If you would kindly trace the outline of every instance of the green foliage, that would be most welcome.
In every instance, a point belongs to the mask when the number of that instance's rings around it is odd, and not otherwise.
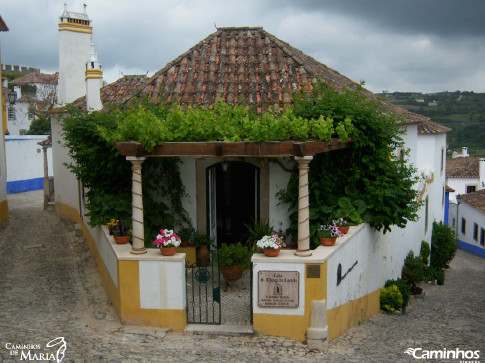
[[[428,265],[430,256],[431,250],[429,243],[425,241],[422,241],[421,246],[420,253],[420,257],[422,261],[422,263],[426,266]]]
[[[382,288],[380,294],[380,305],[381,309],[389,313],[402,309],[403,305],[403,298],[399,289],[395,284]]]
[[[402,279],[407,281],[408,285],[415,286],[420,282],[424,280],[424,268],[423,261],[419,257],[415,257],[412,250],[407,256],[402,270]]]
[[[219,261],[222,266],[226,266],[239,265],[242,269],[248,268],[250,264],[250,260],[252,255],[247,246],[243,246],[239,241],[235,244],[226,245],[228,244],[223,243],[219,249]]]
[[[183,108],[177,105],[163,106],[157,106],[141,103],[129,107],[125,112],[118,112],[114,115],[116,120],[115,131],[102,125],[99,126],[99,131],[103,138],[110,143],[121,140],[128,140],[137,141],[143,144],[146,150],[150,152],[156,146],[166,142],[201,141],[243,141],[256,142],[284,140],[300,140],[305,141],[311,138],[327,142],[333,135],[345,138],[352,135],[353,129],[351,120],[347,118],[340,120],[334,129],[332,117],[303,118],[295,115],[290,107],[280,113],[265,113],[260,116],[242,105],[231,106],[219,99],[211,108],[204,107],[196,108]]]
[[[261,239],[265,236],[274,234],[274,227],[270,225],[268,221],[253,221],[252,225],[244,225],[247,229],[247,234],[245,243],[253,253],[257,253],[260,249],[256,246],[256,242]]]
[[[435,271],[435,276],[438,285],[444,285],[445,278],[445,274],[443,270],[441,269],[439,269]]]
[[[212,242],[212,238],[211,240],[210,236],[195,232],[193,239],[194,244],[197,248],[198,247],[205,245],[209,246]]]
[[[428,281],[432,281],[437,280],[437,281],[439,285],[443,285],[444,284],[445,276],[444,272],[442,269],[431,266],[426,266],[425,269],[425,279]]]
[[[70,110],[69,115],[63,119],[63,133],[68,151],[74,162],[67,166],[83,184],[86,191],[88,215],[90,219],[89,224],[93,226],[105,224],[113,218],[121,218],[131,225],[132,195],[131,191],[132,181],[131,163],[99,134],[98,130],[113,131],[116,126],[116,118],[120,111],[87,113],[74,110]],[[152,247],[151,243],[161,227],[173,229],[175,225],[182,225],[188,221],[187,212],[183,209],[181,200],[185,193],[178,166],[180,160],[176,158],[148,158],[143,164],[142,172],[145,233],[145,247]]]
[[[449,227],[440,222],[441,223],[434,222],[433,225],[432,235],[431,252],[431,257],[430,262],[431,266],[435,267],[439,269],[447,268],[449,264],[454,257],[457,249],[456,241],[453,230]]]
[[[411,288],[407,283],[405,280],[399,278],[395,280],[387,280],[384,287],[388,287],[394,285],[398,288],[401,294],[402,298],[402,310],[405,311],[408,304],[411,293]]]
[[[392,226],[405,227],[408,221],[416,221],[418,206],[417,193],[413,186],[416,181],[412,167],[400,161],[395,152],[403,143],[398,125],[399,121],[397,116],[386,113],[378,102],[369,100],[362,91],[349,89],[342,93],[335,92],[328,86],[320,82],[309,95],[303,92],[295,96],[294,105],[294,114],[298,117],[312,120],[329,117],[337,124],[352,120],[352,137],[355,141],[351,148],[319,154],[314,157],[310,165],[309,183],[310,193],[310,210],[312,247],[318,245],[315,231],[319,224],[329,222],[334,219],[345,216],[349,218],[353,224],[367,222],[378,230],[390,231]],[[290,218],[292,222],[291,231],[294,236],[297,229],[298,176],[296,169],[286,189],[277,193],[281,203],[288,204],[293,212]]]
[[[31,122],[29,129],[26,134],[29,135],[46,135],[51,134],[51,123],[50,119],[40,117],[35,119]]]

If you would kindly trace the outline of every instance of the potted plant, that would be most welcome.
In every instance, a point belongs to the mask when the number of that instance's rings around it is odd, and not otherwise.
[[[196,232],[193,238],[194,244],[197,249],[196,253],[196,257],[198,264],[198,266],[202,267],[206,267],[210,260],[210,252],[208,247],[212,242],[210,236],[202,234]]]
[[[343,217],[333,221],[333,224],[337,226],[342,233],[344,234],[348,233],[350,226],[348,223],[347,218],[345,217]]]
[[[186,227],[182,228],[179,232],[179,235],[181,239],[181,247],[187,247],[192,240],[195,233],[195,231],[193,227],[189,226],[190,227]]]
[[[284,238],[277,235],[279,234],[274,234],[272,235],[267,235],[262,238],[258,241],[257,242],[257,247],[261,248],[266,256],[270,257],[274,257],[278,256],[282,246],[284,246],[283,239]]]
[[[268,222],[264,222],[254,221],[252,225],[244,225],[247,229],[247,237],[246,244],[250,249],[253,253],[257,253],[258,249],[255,243],[262,238],[267,235],[271,235],[274,233],[273,228]]]
[[[245,270],[250,264],[251,253],[248,247],[242,245],[240,241],[235,244],[226,245],[228,244],[223,243],[219,250],[219,262],[221,266],[221,271],[225,280],[228,282],[233,282],[239,280],[242,276],[244,268]]]
[[[320,239],[321,244],[325,246],[333,246],[335,243],[337,238],[343,236],[343,234],[336,225],[321,225],[320,229],[318,229],[317,233]]]
[[[171,256],[175,254],[177,249],[181,244],[181,240],[179,236],[171,230],[167,229],[161,229],[159,234],[154,241],[153,244],[160,248],[161,254],[167,256]]]
[[[118,219],[111,219],[111,221],[107,223],[107,226],[109,230],[109,234],[113,236],[114,239],[117,244],[125,244],[129,242],[131,234],[131,230],[130,229],[121,218],[116,218]]]

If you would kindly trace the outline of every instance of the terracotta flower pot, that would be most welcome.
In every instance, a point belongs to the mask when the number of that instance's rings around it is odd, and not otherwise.
[[[324,246],[333,246],[335,244],[337,237],[331,238],[327,238],[319,237],[320,239],[321,244]]]
[[[341,232],[345,234],[348,233],[350,226],[346,226],[342,227],[338,227]]]
[[[114,239],[117,244],[127,244],[129,242],[130,238],[130,236],[113,236]]]
[[[238,265],[233,265],[229,266],[222,266],[221,269],[222,274],[224,278],[227,282],[234,282],[238,280],[242,277],[243,273],[243,269]]]
[[[167,256],[171,256],[175,254],[177,250],[177,247],[160,247],[160,248],[162,255]]]
[[[279,255],[281,248],[278,249],[266,248],[264,250],[263,248],[264,254],[268,257],[275,257]]]
[[[207,245],[202,245],[197,248],[196,254],[196,258],[198,262],[198,266],[201,267],[207,267],[209,263],[210,259],[210,252]]]

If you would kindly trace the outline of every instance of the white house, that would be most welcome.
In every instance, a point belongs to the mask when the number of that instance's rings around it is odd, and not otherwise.
[[[450,225],[455,231],[459,248],[483,257],[485,257],[485,189],[461,195],[461,199],[459,204],[450,204],[450,209],[449,216],[450,220]]]
[[[474,192],[485,188],[485,158],[480,158],[468,156],[463,157],[458,157],[446,160],[446,184],[456,191],[451,193],[450,194],[450,202],[456,203],[456,196]]]
[[[444,211],[446,127],[387,103],[388,108],[402,115],[405,147],[410,150],[408,162],[417,168],[422,182],[417,186],[423,205],[419,212],[420,220],[409,224],[404,229],[396,228],[385,235],[364,224],[352,228],[348,235],[331,248],[319,247],[312,252],[299,248],[307,242],[305,235],[299,240],[297,253],[286,249],[275,259],[253,255],[253,324],[255,332],[305,340],[313,303],[323,305],[328,327],[318,328],[317,340],[333,339],[351,326],[379,312],[379,292],[386,279],[399,277],[404,259],[411,249],[418,253],[423,240],[431,242],[431,223],[443,220]],[[182,103],[212,105],[220,95],[230,105],[243,99],[260,111],[289,105],[294,90],[312,87],[312,83],[321,77],[338,89],[346,85],[355,86],[354,82],[294,48],[260,28],[221,28],[155,73],[150,79],[140,76],[127,76],[101,89],[101,100],[104,107],[112,103],[125,104],[142,95],[157,103],[162,95],[169,101],[177,99]],[[56,207],[59,212],[77,220],[82,225],[89,244],[98,262],[98,267],[122,322],[163,326],[181,330],[187,326],[184,265],[185,253],[178,253],[173,257],[163,257],[158,250],[144,248],[142,236],[135,227],[143,224],[143,208],[141,201],[141,168],[146,155],[126,154],[133,167],[134,246],[116,246],[104,227],[91,228],[87,225],[82,203],[82,192],[74,175],[65,168],[64,163],[71,161],[62,143],[62,121],[54,119],[52,123]],[[289,224],[289,211],[283,206],[279,205],[275,193],[287,185],[291,174],[280,165],[256,156],[239,156],[211,153],[182,157],[181,173],[187,192],[184,205],[195,228],[214,237],[227,239],[244,217],[266,220],[285,229]],[[261,307],[258,303],[258,273],[270,271],[290,272],[297,276],[299,294],[294,302],[296,309]],[[289,156],[284,162],[288,164],[298,163],[302,179],[311,157],[305,158]],[[245,210],[245,215],[232,213],[229,202],[238,202],[238,211]],[[85,97],[71,103],[89,111]],[[336,283],[340,271],[351,271],[342,283]],[[307,187],[305,182],[300,182],[300,192]],[[372,93],[364,91],[369,98],[376,99]],[[170,280],[173,284],[169,290],[166,285]],[[60,84],[64,82],[60,73]]]
[[[4,93],[3,90],[0,94],[0,123],[2,126],[2,134],[0,138],[0,227],[8,221],[8,207],[6,187],[7,173],[6,169],[5,154],[5,142],[4,136],[6,128],[6,106]],[[0,15],[0,32],[8,31],[9,29]],[[0,46],[0,64],[1,62],[1,44]],[[0,81],[2,71],[0,68]]]
[[[55,74],[45,74],[36,72],[32,72],[24,76],[16,79],[10,83],[14,85],[14,91],[17,97],[14,105],[8,105],[8,123],[7,127],[10,135],[24,135],[28,130],[32,121],[39,116],[47,115],[47,111],[53,108],[57,103],[57,88],[58,76]]]

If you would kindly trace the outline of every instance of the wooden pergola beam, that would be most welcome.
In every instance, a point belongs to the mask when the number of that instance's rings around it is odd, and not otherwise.
[[[309,141],[280,141],[258,142],[168,142],[156,147],[150,152],[146,152],[142,144],[134,141],[122,141],[116,142],[116,148],[126,156],[137,157],[157,157],[190,156],[196,157],[207,156],[238,157],[284,157],[295,156],[299,157],[308,156],[315,156],[316,154],[349,147],[353,140],[349,139],[343,142],[339,139],[333,139],[329,142]]]

